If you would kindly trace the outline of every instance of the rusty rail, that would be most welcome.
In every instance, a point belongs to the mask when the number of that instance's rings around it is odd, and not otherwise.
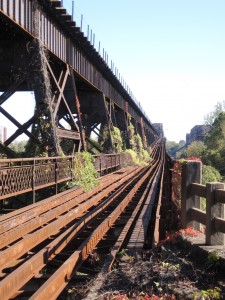
[[[163,171],[165,152],[165,148],[159,147],[161,148],[157,150],[160,152],[156,161],[155,162],[152,175],[149,181],[149,185],[148,189],[144,192],[147,194],[143,198],[143,207],[136,221],[135,226],[128,243],[126,248],[135,251],[143,249],[146,238],[147,233],[152,212],[153,206],[157,204],[156,197],[157,191],[161,191],[160,180],[163,175]]]
[[[84,261],[95,247],[120,216],[131,201],[133,197],[142,184],[148,177],[151,171],[148,171],[144,176],[142,175],[140,180],[136,183],[134,187],[121,202],[118,206],[91,234],[69,258],[63,264],[42,286],[30,299],[43,299],[48,296],[50,299],[54,299],[58,296],[68,283],[67,280],[73,276],[82,262]],[[49,291],[49,293],[46,292]]]
[[[37,264],[37,261],[42,264],[39,268],[43,267],[43,261],[49,256],[50,258],[57,254],[59,250],[58,248],[62,248],[66,246],[71,239],[75,236],[77,232],[87,224],[89,220],[110,203],[107,198],[107,203],[103,204],[96,208],[96,212],[94,211],[90,212],[85,218],[83,218],[64,233],[53,241],[52,243],[45,247],[45,249],[36,254],[33,258],[20,267],[3,280],[0,284],[0,289],[1,295],[7,295],[7,297],[12,294],[12,289],[7,289],[8,285],[6,284],[8,280],[13,281],[13,286],[17,287],[16,282],[22,282],[25,278],[29,277],[33,277],[34,273],[34,268]],[[136,173],[140,172],[140,168],[135,168],[133,172],[129,169],[128,171],[129,175],[126,175],[121,181],[120,179],[120,184],[130,178],[133,178]],[[82,216],[82,207],[78,205],[77,212],[78,217],[80,212]],[[85,210],[89,208],[91,204],[84,203],[83,206]],[[92,198],[91,197],[90,202],[96,204],[96,199]],[[22,239],[22,244],[20,242],[19,247],[24,247],[21,245],[26,245]],[[125,189],[127,185],[126,185],[119,191],[121,192]],[[111,197],[110,200],[111,202],[117,194]],[[108,188],[106,192],[107,195],[110,191]],[[54,229],[57,222],[54,222]],[[7,249],[7,253],[12,252]],[[6,279],[10,277],[12,279]],[[39,243],[41,241],[38,239]],[[116,187],[114,186],[112,189]],[[26,250],[28,251],[28,247]]]
[[[129,169],[129,171],[123,172],[122,175],[118,175],[112,176],[106,181],[89,192],[80,194],[79,195],[80,189],[76,190],[73,192],[68,193],[64,196],[60,196],[54,199],[54,201],[49,201],[29,210],[24,213],[18,214],[16,217],[8,219],[4,222],[1,222],[0,225],[1,231],[8,231],[0,235],[0,249],[23,237],[28,233],[40,227],[63,214],[69,210],[71,215],[74,209],[77,215],[79,210],[80,212],[82,206],[80,204],[84,203],[83,207],[87,208],[91,205],[98,202],[104,195],[112,191],[116,187],[133,174],[135,174],[136,170]],[[68,216],[68,220],[72,219]],[[87,199],[88,201],[90,204],[87,203]]]
[[[49,210],[55,209],[58,206],[68,202],[76,197],[82,201],[92,196],[108,186],[117,180],[121,179],[121,175],[124,175],[126,171],[125,169],[121,169],[119,175],[113,174],[115,175],[109,174],[99,179],[100,185],[92,189],[91,191],[84,193],[82,189],[77,187],[67,190],[57,195],[53,196],[41,201],[36,203],[31,206],[27,206],[21,209],[18,209],[8,214],[1,216],[0,227],[0,234],[1,234],[7,231],[8,233],[12,229],[21,225],[43,214]]]
[[[120,234],[110,252],[107,259],[102,268],[102,272],[106,272],[111,271],[113,264],[117,254],[122,248],[124,245],[128,249],[135,251],[143,249],[146,237],[147,228],[149,224],[149,213],[151,216],[152,204],[156,205],[156,199],[152,197],[155,190],[158,186],[158,177],[163,177],[164,159],[164,155],[160,155],[158,159],[152,164],[150,168],[150,172],[151,176],[147,185],[143,192],[141,197],[138,203],[123,229]],[[161,178],[160,187],[160,193],[162,188],[162,180]],[[128,238],[128,232],[132,232],[130,236]],[[140,230],[143,234],[139,235]],[[156,156],[155,150],[153,155]],[[140,220],[143,218],[144,223]],[[150,200],[152,202],[150,205]],[[144,231],[142,230],[144,226]],[[145,215],[145,218],[142,217]]]
[[[62,194],[62,204],[60,204],[60,194],[43,201],[43,210],[41,210],[41,204],[37,203],[23,209],[3,217],[3,222],[0,218],[0,226],[6,224],[1,228],[4,233],[0,236],[1,242],[6,238],[7,242],[3,242],[4,247],[0,253],[0,260],[2,279],[0,283],[0,292],[2,300],[21,295],[22,290],[26,291],[26,283],[33,282],[42,276],[40,271],[54,261],[57,255],[57,265],[59,261],[60,253],[72,243],[72,254],[66,261],[61,263],[57,270],[46,277],[47,281],[33,294],[30,299],[44,299],[48,292],[48,299],[56,299],[68,282],[91,252],[105,236],[107,240],[107,232],[119,224],[121,220],[128,221],[121,234],[117,243],[115,238],[114,254],[116,254],[118,243],[121,243],[121,235],[124,242],[131,233],[136,222],[146,204],[146,196],[150,193],[149,189],[153,182],[162,161],[160,151],[154,151],[154,157],[148,169],[134,167],[118,171],[101,178],[101,188],[97,187],[94,192],[89,192],[87,196],[78,189],[72,190],[70,197],[68,191]],[[17,224],[15,229],[9,226],[10,222]],[[54,239],[48,240],[48,236]],[[24,220],[19,223],[19,219]],[[7,237],[7,233],[12,237]],[[44,244],[40,249],[40,244]]]
[[[0,200],[15,196],[29,192],[33,192],[33,202],[35,202],[35,191],[51,186],[56,186],[56,194],[58,184],[62,182],[73,180],[73,173],[72,171],[74,167],[73,163],[74,159],[74,156],[67,156],[65,157],[46,157],[34,158],[12,159],[0,159]],[[102,154],[93,156],[95,160],[94,164],[97,171],[99,172],[100,176],[107,172],[111,172],[116,169],[120,168],[120,154]]]
[[[95,205],[116,188],[129,178],[135,174],[135,168],[134,172],[127,171],[130,174],[125,173],[120,180],[118,180],[115,182],[109,181],[110,186],[103,188],[101,192],[95,190],[90,196],[90,192],[88,195],[84,194],[75,198],[71,199],[70,203],[66,203],[61,205],[54,210],[47,211],[44,215],[42,214],[37,218],[33,219],[25,224],[2,235],[1,239],[4,246],[6,246],[8,240],[10,242],[23,238],[0,253],[0,269],[5,267],[18,258],[23,255],[35,246],[50,236],[55,234],[59,230],[64,227],[75,219],[82,216],[84,212],[94,205]],[[27,234],[30,232],[34,230],[34,229],[38,229],[32,234]],[[69,213],[64,214],[66,210]],[[4,243],[3,236],[6,241]],[[43,225],[47,223],[47,225]]]

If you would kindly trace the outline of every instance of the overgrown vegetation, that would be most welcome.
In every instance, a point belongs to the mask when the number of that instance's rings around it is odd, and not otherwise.
[[[70,183],[70,187],[76,185],[81,187],[84,191],[88,191],[99,184],[99,181],[97,180],[98,176],[98,174],[93,164],[94,163],[94,159],[92,155],[90,153],[86,152],[82,152],[80,153],[76,153],[74,157],[74,166],[72,172],[73,172],[74,180]]]
[[[100,133],[99,144],[102,149],[107,152],[110,150],[110,152],[122,153],[123,152],[130,155],[132,159],[135,164],[142,165],[149,161],[150,157],[149,153],[151,152],[151,149],[148,149],[148,151],[144,148],[141,136],[139,134],[135,134],[135,129],[129,118],[128,135],[130,145],[131,149],[126,149],[126,147],[119,128],[113,126],[110,131],[107,125],[106,125],[101,128]],[[110,147],[110,143],[111,145],[111,150]]]
[[[123,140],[121,134],[120,129],[114,126],[113,127],[109,129],[108,125],[103,125],[100,131],[100,134],[99,143],[104,152],[105,150],[106,152],[110,150],[110,152],[122,152],[122,151],[124,148]]]
[[[141,136],[139,134],[135,134],[135,130],[130,117],[129,120],[128,133],[129,141],[131,149],[126,149],[125,152],[130,154],[134,162],[134,163],[139,164],[139,165],[144,164],[150,160],[150,156],[149,154],[151,151],[151,149],[148,149],[148,151],[145,149],[144,148]],[[146,137],[143,138],[146,139]]]
[[[26,140],[21,141],[17,141],[17,140],[13,142],[9,145],[9,148],[13,150],[13,151],[18,153],[19,155],[21,152],[21,156],[22,154],[25,150],[25,149],[27,142]]]
[[[182,149],[185,145],[186,142],[183,140],[182,140],[178,143],[177,143],[174,141],[167,141],[166,144],[166,148],[167,152],[171,155],[170,156],[175,158],[177,157],[177,153],[179,153],[180,149]]]
[[[202,170],[202,184],[205,184],[211,182],[218,182],[222,181],[222,178],[219,172],[214,167],[206,165],[203,165]]]
[[[149,153],[145,150],[143,148],[143,151],[139,152],[135,151],[131,149],[127,149],[124,151],[127,155],[128,153],[131,157],[133,162],[138,165],[144,165],[151,160]]]
[[[120,129],[114,126],[113,127],[111,131],[111,135],[113,147],[113,151],[114,150],[117,152],[122,152],[123,148],[123,140],[121,134]]]

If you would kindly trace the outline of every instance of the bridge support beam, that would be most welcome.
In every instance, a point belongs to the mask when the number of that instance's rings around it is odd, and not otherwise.
[[[20,88],[20,86],[24,84],[24,79],[21,75],[17,75],[17,77],[16,81],[9,86],[3,93],[0,97],[0,113],[5,116],[8,120],[18,128],[8,139],[1,144],[1,152],[5,153],[8,157],[15,157],[15,155],[14,151],[7,147],[17,138],[17,137],[23,133],[27,135],[31,140],[33,142],[40,144],[40,140],[27,130],[31,125],[35,119],[34,116],[27,121],[23,124],[21,124],[8,112],[2,107],[2,103],[3,104]]]
[[[36,103],[35,111],[34,113],[36,122],[32,125],[32,131],[37,138],[41,138],[41,151],[49,153],[51,155],[59,155],[61,151],[60,150],[60,143],[56,131],[55,116],[53,110],[53,105],[54,105],[50,79],[46,57],[46,55],[42,46],[38,40],[34,39],[29,46],[29,53],[31,58],[31,62],[28,75],[28,83],[32,91],[34,91]]]
[[[127,125],[128,119],[126,113],[120,108],[118,108],[115,112],[116,119],[117,121],[117,125],[121,132],[122,137],[126,148],[129,149],[130,147],[130,145],[128,135],[128,123]]]
[[[79,98],[80,102],[80,107],[82,123],[86,138],[90,147],[95,148],[99,151],[103,151],[103,147],[105,152],[111,152],[113,147],[112,143],[111,130],[116,124],[114,109],[110,99],[106,98],[104,94],[94,90],[79,88],[79,84],[77,87],[77,94]],[[96,144],[94,140],[96,140]]]

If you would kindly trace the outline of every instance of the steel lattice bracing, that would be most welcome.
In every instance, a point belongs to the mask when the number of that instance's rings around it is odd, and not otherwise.
[[[127,148],[130,145],[127,136],[128,118],[132,121],[136,131],[142,138],[144,146],[150,145],[158,135],[153,126],[140,107],[132,98],[126,88],[121,84],[107,64],[96,51],[61,5],[61,1],[37,0],[10,1],[0,0],[0,61],[1,65],[0,76],[0,89],[3,93],[0,97],[0,112],[18,128],[12,136],[1,147],[10,157],[12,154],[7,146],[22,133],[27,134],[32,144],[52,154],[59,154],[61,150],[61,142],[67,140],[66,145],[63,150],[69,154],[82,148],[86,150],[86,143],[93,131],[97,136],[100,130],[105,126],[109,129],[114,125],[122,131]],[[36,104],[34,115],[25,124],[20,124],[15,116],[11,116],[2,106],[16,91],[34,91]],[[109,138],[107,147],[110,149],[112,142]],[[35,150],[30,149],[31,153],[35,154]],[[32,131],[28,130],[32,126]]]

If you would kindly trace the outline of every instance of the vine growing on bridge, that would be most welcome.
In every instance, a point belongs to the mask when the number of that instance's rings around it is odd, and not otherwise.
[[[100,135],[99,142],[104,151],[108,152],[107,151],[111,150],[115,152],[122,152],[123,148],[123,140],[121,134],[121,132],[119,128],[114,126],[109,130],[108,126],[106,125],[104,126],[103,126],[100,132]]]
[[[146,162],[150,160],[150,156],[148,151],[145,149],[144,148],[141,136],[140,135],[135,133],[135,129],[133,124],[131,122],[131,117],[129,117],[128,135],[131,149],[126,150],[126,152],[130,153],[135,163],[140,164],[144,162]]]
[[[94,159],[92,155],[90,153],[86,152],[79,152],[81,153],[76,153],[74,157],[74,166],[72,171],[73,173],[74,179],[71,184],[72,186],[76,185],[82,188],[83,188],[84,191],[88,191],[99,184],[98,178],[98,174],[94,166]]]

